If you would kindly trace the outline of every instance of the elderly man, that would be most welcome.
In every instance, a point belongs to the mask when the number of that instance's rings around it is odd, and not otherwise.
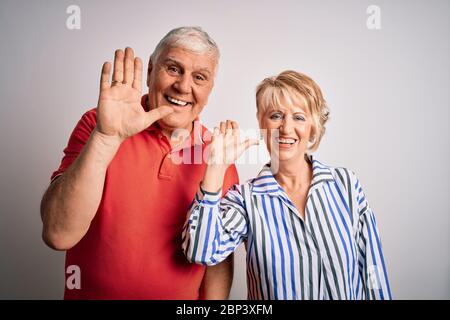
[[[112,66],[108,61],[103,65],[100,86],[100,93],[97,107],[84,114],[71,135],[59,169],[53,173],[51,183],[42,200],[43,240],[53,249],[66,251],[66,270],[79,271],[79,285],[71,285],[70,272],[66,274],[65,299],[227,299],[232,279],[232,259],[214,267],[204,267],[188,263],[181,250],[181,234],[187,211],[204,173],[206,166],[201,155],[205,150],[208,131],[196,121],[207,101],[213,87],[219,56],[218,47],[206,32],[196,27],[182,27],[170,31],[159,43],[150,58],[147,77],[148,95],[141,96],[142,61],[134,55],[132,48],[116,50],[111,83],[110,78]],[[236,168],[232,167],[227,173],[223,190],[238,182]]]

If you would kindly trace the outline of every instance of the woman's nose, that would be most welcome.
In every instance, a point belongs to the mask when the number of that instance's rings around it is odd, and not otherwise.
[[[280,131],[280,133],[286,134],[291,132],[293,128],[293,122],[287,117],[286,116],[284,120],[283,120],[281,125],[279,129]]]

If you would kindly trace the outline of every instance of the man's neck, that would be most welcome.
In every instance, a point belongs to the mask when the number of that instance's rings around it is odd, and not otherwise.
[[[173,149],[180,145],[187,139],[189,139],[193,129],[193,124],[191,123],[189,128],[178,129],[168,128],[162,128],[160,125],[162,134],[167,138],[172,148]]]

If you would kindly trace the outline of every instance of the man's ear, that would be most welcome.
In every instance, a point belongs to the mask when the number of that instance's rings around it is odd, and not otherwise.
[[[147,87],[149,87],[150,81],[150,76],[153,69],[153,63],[151,57],[149,60],[148,66],[147,79],[146,84],[147,82]]]

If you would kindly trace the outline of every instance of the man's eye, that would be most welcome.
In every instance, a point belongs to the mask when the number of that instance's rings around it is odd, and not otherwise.
[[[195,78],[196,80],[201,81],[205,81],[206,79],[206,77],[202,75],[196,75]]]
[[[169,66],[168,69],[169,72],[174,73],[179,73],[179,68],[175,66]]]

